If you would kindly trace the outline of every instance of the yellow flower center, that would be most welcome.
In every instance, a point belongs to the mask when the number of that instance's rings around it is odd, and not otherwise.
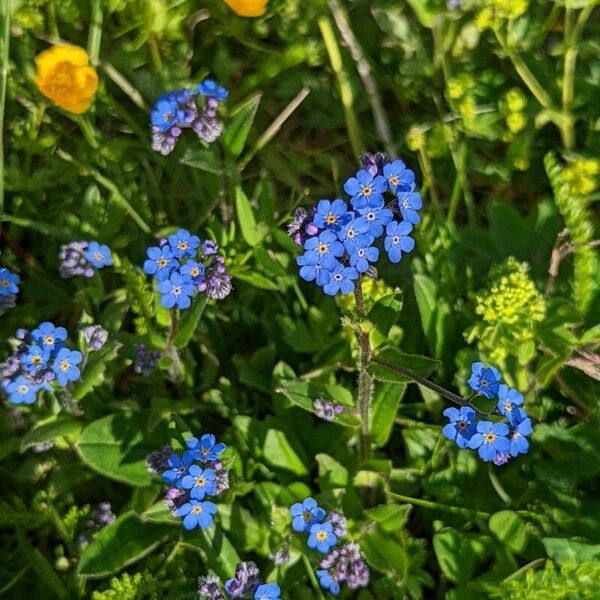
[[[54,343],[54,337],[49,335],[43,338],[43,343],[46,345],[53,345]]]
[[[206,482],[204,478],[203,477],[199,477],[195,479],[196,483],[196,486],[200,487],[204,487]]]
[[[484,438],[486,443],[491,443],[495,441],[496,437],[495,433],[489,432],[485,434]]]
[[[395,186],[399,184],[399,180],[397,176],[393,175],[389,178],[389,180],[390,184],[394,186]]]
[[[507,400],[504,404],[504,409],[505,407],[506,412],[512,412],[512,403],[508,401]]]
[[[362,189],[362,194],[365,196],[370,196],[372,193],[372,188],[369,186],[364,186]]]
[[[192,512],[197,515],[202,513],[202,507],[197,505],[192,508]]]
[[[337,220],[337,217],[331,213],[329,214],[328,214],[326,218],[326,222],[329,224],[335,224]]]
[[[17,390],[19,394],[23,395],[27,393],[29,388],[28,387],[24,385],[20,385]]]
[[[312,520],[312,513],[309,511],[305,511],[303,517],[306,523]]]
[[[166,258],[162,257],[163,258],[158,259],[157,263],[159,268],[163,268],[168,265],[168,261]]]
[[[63,371],[68,371],[68,370],[70,367],[70,362],[67,360],[62,360],[60,363],[59,368]]]
[[[321,244],[320,244],[318,248],[318,252],[321,254],[323,254],[327,253],[328,249],[328,245],[323,243]]]
[[[37,364],[41,364],[42,360],[42,359],[41,355],[35,354],[37,355],[33,355],[31,359],[32,364],[39,365]]]
[[[179,250],[186,250],[188,247],[188,243],[184,241],[179,241],[181,242],[178,242],[177,246]]]
[[[205,448],[202,448],[201,452],[203,455],[207,455],[209,452],[209,448],[203,447]]]
[[[104,255],[100,252],[96,252],[94,255],[95,260],[98,261],[102,260],[103,256]]]
[[[1,280],[0,281],[0,285],[4,288],[8,288],[9,286],[9,281],[5,279]]]
[[[199,274],[199,270],[195,267],[190,270],[191,277],[197,277]]]
[[[325,541],[327,538],[327,534],[325,531],[321,530],[315,534],[316,539],[321,542],[321,541]]]

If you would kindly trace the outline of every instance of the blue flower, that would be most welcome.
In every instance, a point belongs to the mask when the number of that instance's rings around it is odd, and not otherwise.
[[[308,497],[301,503],[294,503],[290,508],[290,513],[293,519],[292,522],[292,526],[293,530],[300,533],[309,531],[309,530],[312,525],[321,523],[326,518],[326,511],[318,505],[316,500],[312,497]]]
[[[352,198],[352,205],[356,210],[366,207],[368,200],[377,199],[383,200],[382,194],[387,190],[387,183],[384,177],[380,176],[374,176],[366,170],[359,170],[355,176],[348,179],[344,185],[344,189]]]
[[[273,583],[267,583],[259,586],[256,591],[254,596],[254,600],[280,600],[280,596],[281,592],[279,584]]]
[[[192,260],[190,260],[181,267],[179,272],[186,282],[190,282],[195,285],[199,284],[203,281],[205,270],[205,266],[202,264]]]
[[[409,237],[412,227],[410,223],[404,221],[402,222],[393,221],[386,226],[386,237],[384,243],[384,247],[388,254],[390,261],[394,263],[400,263],[402,252],[407,253],[413,250],[415,243],[413,239]]]
[[[344,252],[344,247],[338,240],[336,235],[331,231],[326,230],[321,232],[317,236],[313,236],[307,239],[304,244],[304,248],[306,252],[306,257],[315,255],[324,267],[330,269],[334,263],[332,257],[340,257]]]
[[[418,224],[420,221],[420,217],[417,211],[422,208],[422,200],[420,194],[416,192],[408,192],[402,195],[398,194],[397,201],[400,212],[404,220],[413,224]]]
[[[415,176],[413,171],[407,168],[403,161],[400,160],[396,160],[383,166],[383,175],[387,181],[390,191],[397,193],[400,191],[412,191],[414,187]]]
[[[100,244],[95,241],[91,241],[89,244],[85,253],[85,258],[90,264],[96,268],[101,268],[113,265],[113,261],[110,248],[104,244]]]
[[[218,85],[214,80],[210,79],[206,79],[199,84],[198,83],[197,90],[199,94],[216,99],[222,101],[226,100],[229,94],[227,88]]]
[[[340,587],[338,582],[332,578],[328,570],[321,569],[316,571],[320,586],[327,591],[329,591],[332,595],[337,596],[340,591]]]
[[[194,454],[194,458],[198,460],[212,462],[218,460],[223,451],[227,448],[224,443],[216,443],[216,437],[212,434],[204,434],[199,441],[195,436],[187,440],[187,446]]]
[[[376,247],[370,246],[364,247],[358,247],[350,254],[349,261],[351,267],[355,267],[359,273],[365,273],[369,267],[369,262],[376,262],[379,257],[379,251]]]
[[[70,381],[76,381],[81,375],[80,370],[77,366],[82,362],[82,354],[78,351],[73,351],[63,347],[57,354],[53,363],[52,367],[59,385],[64,386]]]
[[[509,430],[507,425],[503,423],[495,423],[488,421],[480,421],[477,425],[477,432],[473,434],[469,441],[469,448],[478,450],[479,455],[483,461],[491,461],[495,458],[497,453],[507,453],[510,449],[510,443],[508,437]]]
[[[310,251],[296,258],[297,265],[301,267],[299,271],[300,277],[306,281],[316,281],[317,285],[323,286],[330,282],[331,273],[329,269],[322,265],[319,255],[314,252]],[[325,261],[329,268],[333,268],[336,263],[335,258],[330,261]]]
[[[342,294],[347,294],[353,291],[355,286],[354,285],[353,280],[358,279],[359,274],[356,268],[352,267],[347,267],[338,262],[330,274],[330,281],[322,288],[327,295],[335,296],[340,290]]]
[[[507,418],[513,425],[513,421],[518,418],[517,411],[517,407],[523,404],[523,395],[518,391],[516,389],[510,388],[505,384],[499,385],[497,393],[499,398],[497,406],[499,412]]]
[[[363,208],[357,209],[361,217],[357,220],[360,222],[366,221],[368,228],[368,233],[372,236],[376,238],[382,235],[384,226],[388,225],[392,221],[393,217],[392,211],[384,207],[383,198],[375,198],[369,200]]]
[[[187,474],[189,466],[191,465],[194,459],[193,452],[187,451],[181,456],[175,453],[170,454],[169,458],[166,460],[169,467],[162,475],[164,481],[168,484],[177,486],[183,477]]]
[[[166,244],[161,247],[151,247],[147,249],[148,260],[144,261],[143,268],[144,272],[157,278],[157,280],[161,281],[168,278],[173,269],[177,267],[177,262],[174,258],[170,247]]]
[[[0,296],[16,295],[19,290],[18,286],[20,282],[20,278],[18,274],[13,273],[6,268],[0,268]]]
[[[188,470],[188,474],[183,477],[179,483],[178,487],[191,490],[190,495],[192,499],[201,500],[207,495],[214,495],[216,491],[216,476],[214,470],[210,469],[203,469],[197,465],[191,465]]]
[[[451,407],[443,410],[443,415],[448,418],[450,422],[442,428],[442,432],[447,439],[455,441],[460,448],[467,448],[472,435],[476,433],[476,413],[472,408],[466,407],[462,407],[458,409]]]
[[[370,226],[368,221],[363,218],[353,218],[345,224],[336,232],[339,240],[342,241],[345,248],[348,253],[354,252],[357,248],[370,246],[374,239],[368,234]]]
[[[195,500],[191,500],[178,508],[172,513],[176,516],[183,517],[183,525],[186,530],[191,530],[197,527],[204,529],[210,527],[213,522],[213,515],[217,512],[217,508],[215,504],[209,501],[202,502]]]
[[[32,340],[48,352],[52,352],[58,349],[62,348],[63,344],[67,337],[67,332],[65,328],[61,327],[56,327],[52,322],[43,322],[35,329],[31,333]]]
[[[315,549],[322,553],[327,553],[331,547],[333,547],[337,542],[337,537],[333,532],[332,524],[328,522],[314,524],[310,528],[310,534],[307,542],[308,548]]]
[[[176,272],[171,274],[169,278],[158,283],[158,289],[161,294],[161,305],[168,309],[175,307],[182,309],[190,308],[191,302],[191,297],[195,289],[191,283],[186,282],[180,274]]]
[[[532,433],[532,426],[530,418],[526,417],[514,428],[509,437],[510,445],[510,455],[514,457],[518,455],[527,453],[529,448],[529,443],[526,437]]]
[[[23,376],[19,376],[13,381],[8,384],[5,389],[9,397],[9,401],[14,404],[31,404],[35,402],[38,390],[40,389],[40,386],[32,383]]]
[[[499,391],[499,383],[501,379],[501,375],[499,371],[493,367],[485,368],[482,362],[476,362],[472,364],[472,373],[467,383],[474,391],[482,394],[489,399],[493,398]]]
[[[174,256],[178,258],[188,257],[192,257],[196,256],[198,247],[200,244],[200,240],[198,236],[192,235],[188,230],[180,229],[176,232],[168,237],[168,241]]]
[[[151,121],[152,125],[162,132],[165,132],[178,122],[179,118],[179,106],[176,100],[170,94],[159,98],[151,112]]]
[[[33,345],[28,348],[27,354],[22,358],[21,362],[27,372],[35,373],[47,367],[47,362],[49,355],[49,351],[44,349],[37,345]]]
[[[348,222],[352,219],[352,213],[349,213],[347,205],[343,200],[337,199],[332,202],[328,200],[320,200],[313,218],[314,224],[320,229],[331,229],[335,231],[339,230],[340,226]]]

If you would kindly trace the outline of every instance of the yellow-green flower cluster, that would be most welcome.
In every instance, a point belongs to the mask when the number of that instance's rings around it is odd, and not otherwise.
[[[492,28],[499,25],[503,21],[510,21],[516,19],[522,15],[527,11],[529,4],[529,0],[483,0],[482,4],[482,8],[475,18],[475,25],[481,29]]]
[[[594,192],[598,187],[598,176],[600,173],[600,162],[598,159],[586,158],[578,158],[567,165],[563,171],[562,176],[564,182],[568,185],[570,193],[577,196],[587,196]]]
[[[506,140],[507,142],[516,134],[523,130],[527,123],[527,117],[524,111],[527,104],[527,99],[524,93],[518,88],[513,88],[506,93],[501,101],[501,109],[504,114],[505,119],[508,130]]]
[[[546,312],[545,300],[529,276],[527,264],[510,257],[503,264],[493,267],[490,272],[490,287],[476,296],[476,313],[481,316],[482,322],[474,327],[469,334],[469,339],[478,338],[480,350],[486,354],[494,361],[501,362],[509,355],[517,356],[522,364],[531,359],[535,351],[534,341],[536,324],[544,320]]]

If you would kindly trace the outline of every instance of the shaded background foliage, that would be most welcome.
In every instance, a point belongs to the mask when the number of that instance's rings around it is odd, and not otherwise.
[[[46,399],[26,411],[5,406],[0,418],[3,487],[0,516],[4,562],[0,571],[0,588],[7,597],[183,598],[193,596],[196,578],[209,568],[230,577],[238,557],[256,559],[267,573],[274,568],[268,557],[289,533],[286,506],[312,492],[329,508],[343,509],[373,571],[372,585],[359,598],[590,597],[600,577],[598,414],[599,277],[597,248],[599,154],[600,16],[594,0],[557,2],[465,2],[455,10],[438,1],[271,2],[265,18],[237,19],[222,2],[135,0],[12,0],[9,33],[2,41],[9,70],[4,115],[4,193],[2,211],[2,264],[20,273],[23,283],[17,307],[1,317],[2,339],[49,318],[74,333],[85,312],[109,330],[114,342],[78,402],[82,414],[66,414]],[[426,206],[411,259],[380,270],[381,283],[366,293],[374,323],[373,342],[439,360],[432,378],[465,394],[468,364],[480,358],[501,367],[507,381],[522,390],[536,423],[530,454],[501,468],[490,468],[440,436],[442,398],[400,380],[377,384],[372,421],[376,452],[369,464],[356,463],[353,428],[320,422],[309,412],[315,396],[331,397],[345,404],[353,394],[355,349],[350,330],[339,321],[353,307],[297,280],[294,251],[283,227],[294,207],[341,194],[342,182],[357,169],[356,154],[381,149],[401,156],[418,174]],[[236,290],[225,302],[208,307],[183,354],[184,382],[169,381],[166,364],[147,379],[132,372],[136,340],[161,349],[168,319],[153,297],[150,282],[137,270],[152,239],[176,225],[213,238],[224,248]],[[157,507],[161,485],[145,472],[143,456],[186,430],[215,433],[233,449],[232,487],[221,507],[220,527],[210,534],[181,534]],[[160,92],[198,82],[211,74],[232,91],[223,116],[227,132],[214,148],[185,140],[166,158],[149,150],[148,109]],[[33,86],[34,55],[59,39],[86,47],[101,77],[95,105],[83,118],[73,118],[48,104]],[[109,244],[120,260],[89,281],[58,279],[59,244],[76,239],[96,239]],[[275,568],[286,598],[318,598],[295,545],[290,564]],[[118,518],[82,551],[76,539],[94,505],[109,499]],[[309,92],[271,138],[262,135],[303,88]],[[376,85],[389,134],[376,123],[365,65]],[[500,280],[506,269],[517,274],[507,289]],[[304,386],[287,384],[299,376]]]

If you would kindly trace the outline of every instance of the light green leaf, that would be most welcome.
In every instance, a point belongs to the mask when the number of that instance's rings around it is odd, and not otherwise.
[[[241,154],[246,144],[247,138],[261,100],[261,94],[255,94],[236,107],[229,115],[233,117],[228,123],[222,136],[224,146],[232,156],[237,157]]]
[[[238,186],[235,192],[235,198],[236,212],[242,235],[247,244],[251,246],[255,246],[259,244],[263,237],[255,219],[253,209],[244,191]]]
[[[591,544],[573,539],[563,538],[557,538],[545,537],[542,541],[550,558],[561,565],[570,562],[577,564],[590,560],[600,560],[600,544]]]
[[[108,341],[100,351],[91,352],[87,365],[86,365],[81,378],[77,383],[73,391],[72,398],[76,401],[80,400],[95,387],[101,384],[104,380],[104,372],[108,362],[116,358],[121,344],[116,341]]]
[[[424,356],[418,355],[405,354],[394,348],[386,348],[376,354],[377,358],[412,371],[422,377],[427,377],[435,370],[439,363],[438,361]],[[370,362],[368,369],[370,374],[379,381],[391,383],[409,383],[413,380],[408,376],[397,372],[376,362]]]
[[[61,416],[52,421],[45,423],[34,428],[24,435],[21,441],[20,448],[22,452],[37,444],[53,441],[58,438],[62,437],[66,437],[73,441],[78,438],[84,425],[70,416]]]
[[[284,432],[276,429],[268,429],[265,435],[263,450],[265,460],[269,465],[289,471],[294,474],[300,476],[304,476],[308,474],[308,470],[298,455],[290,444]]]
[[[512,551],[517,553],[521,553],[525,550],[528,540],[528,535],[525,523],[515,512],[508,510],[503,510],[492,515],[489,521],[489,527],[491,532]]]
[[[409,505],[388,504],[379,506],[366,510],[365,512],[369,519],[370,519],[377,523],[384,531],[389,532],[395,531],[403,527],[408,515],[410,509]]]
[[[388,441],[392,431],[399,404],[407,388],[407,384],[389,383],[381,383],[377,385],[371,412],[371,429],[373,437],[373,441],[378,448],[384,446]]]
[[[175,338],[174,343],[175,347],[179,349],[185,348],[192,338],[198,326],[203,313],[207,304],[207,298],[206,294],[202,294],[196,301],[191,309],[192,310],[185,311],[179,330]]]

